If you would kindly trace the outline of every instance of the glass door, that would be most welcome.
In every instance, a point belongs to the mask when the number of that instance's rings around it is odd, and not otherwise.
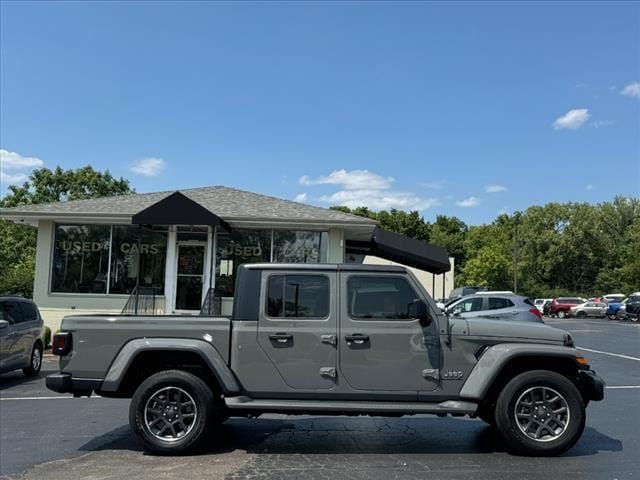
[[[178,243],[176,290],[175,311],[198,311],[201,309],[203,289],[206,243],[202,242]]]

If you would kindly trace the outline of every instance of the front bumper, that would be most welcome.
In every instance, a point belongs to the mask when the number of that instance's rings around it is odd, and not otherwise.
[[[578,376],[578,385],[586,401],[587,400],[599,401],[604,399],[605,381],[592,370],[581,370]]]
[[[51,390],[60,393],[71,393],[75,396],[90,396],[93,391],[99,390],[102,384],[102,380],[97,379],[74,378],[68,373],[58,373],[54,374],[51,374],[46,377],[46,387]]]

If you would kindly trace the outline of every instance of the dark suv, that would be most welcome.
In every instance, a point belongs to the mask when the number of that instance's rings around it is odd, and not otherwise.
[[[552,316],[556,316],[561,319],[563,319],[568,316],[568,314],[571,308],[577,305],[584,303],[586,300],[581,298],[575,297],[559,297],[551,302],[549,313]]]
[[[26,377],[36,376],[40,371],[42,363],[43,347],[43,321],[38,309],[33,301],[18,296],[5,296],[0,298],[0,374],[21,368]]]

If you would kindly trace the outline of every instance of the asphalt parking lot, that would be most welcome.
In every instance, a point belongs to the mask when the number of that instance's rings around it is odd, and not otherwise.
[[[186,478],[190,479],[377,479],[468,479],[471,474],[486,479],[528,478],[599,479],[640,479],[640,325],[603,320],[548,319],[547,323],[569,330],[593,367],[608,383],[604,402],[593,402],[588,408],[587,427],[579,443],[563,456],[555,458],[530,458],[511,455],[495,432],[480,420],[418,416],[395,419],[360,417],[297,417],[266,415],[255,420],[230,419],[202,452],[182,457],[164,457],[142,453],[129,431],[127,421],[128,401],[101,398],[77,399],[54,394],[44,388],[44,375],[57,369],[55,358],[47,358],[40,378],[25,380],[20,372],[0,375],[0,476],[14,479],[118,479],[122,478],[153,479]]]

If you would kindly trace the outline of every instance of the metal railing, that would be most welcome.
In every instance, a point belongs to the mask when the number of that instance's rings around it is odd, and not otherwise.
[[[200,315],[205,316],[221,316],[222,298],[221,293],[212,288],[210,288],[207,292],[203,303],[201,308]]]
[[[134,288],[120,314],[127,315],[155,315],[158,313],[156,309],[157,308],[156,301],[156,288],[152,287],[144,287],[138,286]]]

